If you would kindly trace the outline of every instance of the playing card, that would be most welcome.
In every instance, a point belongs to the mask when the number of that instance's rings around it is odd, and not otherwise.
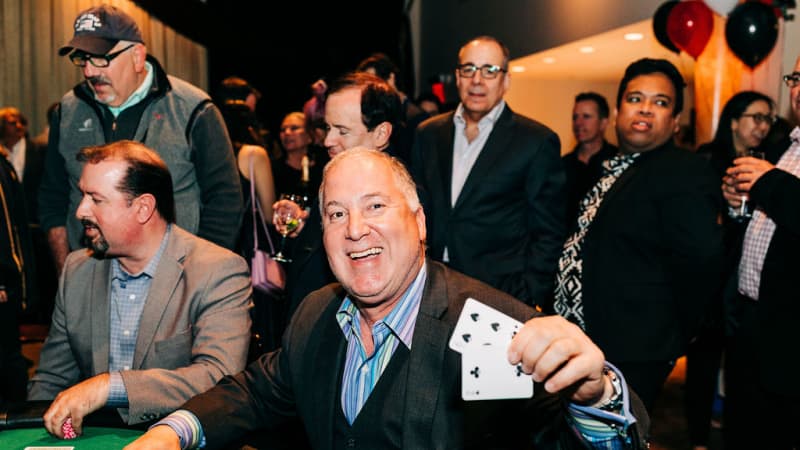
[[[530,398],[533,394],[533,381],[530,375],[523,373],[519,364],[513,365],[508,362],[506,352],[494,346],[470,349],[462,354],[462,398],[467,401],[478,400],[508,399],[519,398]]]
[[[499,351],[504,354],[510,342],[522,325],[522,323],[501,312],[482,303],[470,297],[465,303],[449,343],[450,348],[462,354],[468,349],[489,346],[499,346]]]

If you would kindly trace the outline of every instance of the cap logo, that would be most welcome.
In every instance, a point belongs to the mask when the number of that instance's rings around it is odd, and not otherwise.
[[[86,31],[95,31],[97,29],[102,27],[102,23],[98,17],[92,13],[87,13],[78,17],[76,21],[74,26],[75,32]]]

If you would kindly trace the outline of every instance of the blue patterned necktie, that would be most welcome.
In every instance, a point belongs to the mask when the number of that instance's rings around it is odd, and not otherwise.
[[[583,241],[591,223],[595,216],[605,195],[621,175],[635,160],[640,154],[624,154],[620,153],[603,162],[603,175],[582,200],[577,221],[578,226],[576,231],[565,241],[563,252],[559,260],[559,269],[557,274],[554,306],[557,313],[585,329],[582,306],[582,286],[581,282],[582,268],[582,249]]]

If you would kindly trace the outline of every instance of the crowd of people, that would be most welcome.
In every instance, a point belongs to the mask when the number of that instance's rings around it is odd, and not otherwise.
[[[275,139],[255,113],[261,93],[242,77],[227,77],[212,95],[166,72],[148,51],[136,21],[113,6],[99,5],[79,13],[72,38],[58,53],[80,68],[85,79],[53,105],[46,142],[28,138],[26,117],[15,107],[0,108],[0,314],[1,318],[0,402],[51,401],[42,421],[56,438],[82,432],[86,416],[109,407],[129,426],[145,424],[149,430],[125,449],[237,448],[244,443],[274,448],[648,448],[649,417],[678,358],[687,357],[686,400],[690,440],[695,449],[708,448],[712,406],[721,369],[725,380],[723,428],[726,448],[797,448],[798,391],[791,379],[798,362],[785,351],[796,341],[791,323],[800,307],[790,293],[800,242],[800,218],[792,200],[800,193],[800,130],[776,127],[775,100],[754,90],[737,93],[724,105],[714,139],[694,150],[676,144],[686,84],[678,69],[667,60],[644,58],[630,63],[620,81],[613,114],[606,98],[592,91],[575,95],[572,119],[576,148],[562,157],[559,137],[545,125],[512,110],[503,98],[511,85],[509,49],[494,36],[478,36],[463,44],[456,57],[457,106],[447,111],[436,96],[409,97],[399,84],[399,68],[384,54],[369,55],[348,74],[314,84],[312,99],[284,116]],[[523,323],[501,353],[538,387],[531,399],[473,402],[462,399],[462,358],[447,344],[470,297]],[[250,274],[255,241],[263,248],[285,233],[285,287],[277,294],[252,289]],[[19,321],[42,321],[50,327],[33,377],[20,351]],[[800,123],[800,58],[794,72],[783,78],[791,92],[793,123]],[[293,209],[291,224],[272,211]],[[616,146],[605,138],[610,126],[616,134]]]

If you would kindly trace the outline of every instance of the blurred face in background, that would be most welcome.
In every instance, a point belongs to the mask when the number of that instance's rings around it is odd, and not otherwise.
[[[284,118],[281,124],[279,136],[282,145],[287,153],[300,152],[305,152],[311,143],[311,137],[305,128],[306,124],[304,115],[295,113],[291,113]]]
[[[600,117],[597,104],[591,100],[583,100],[575,103],[572,116],[572,125],[573,133],[577,142],[581,144],[596,142],[602,140],[608,123],[608,119]]]
[[[743,154],[748,150],[759,146],[770,130],[772,123],[773,112],[769,104],[762,100],[757,100],[750,104],[739,118],[733,119],[731,123],[732,139],[735,148],[738,154]]]
[[[24,138],[27,130],[27,125],[20,114],[12,111],[10,111],[3,114],[0,118],[0,144],[8,148],[12,147],[19,141]]]

